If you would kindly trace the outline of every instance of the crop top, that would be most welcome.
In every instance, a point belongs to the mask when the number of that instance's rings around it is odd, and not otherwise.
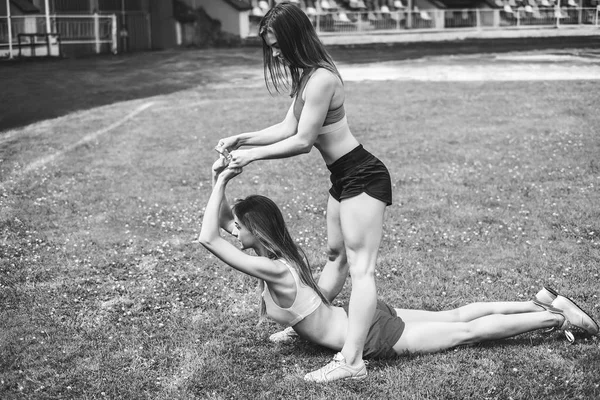
[[[301,78],[301,82],[296,97],[293,110],[295,116],[298,121],[299,119],[305,102],[302,98],[303,91],[309,79],[316,69],[315,69],[310,72]],[[345,116],[344,102],[340,106],[327,112],[323,125],[324,126],[331,125],[342,120]]]
[[[265,302],[267,315],[274,320],[279,323],[286,326],[293,326],[311,314],[323,303],[319,295],[313,289],[306,285],[301,281],[297,271],[293,268],[283,259],[279,259],[283,264],[287,266],[296,283],[296,296],[291,307],[287,308],[279,307],[274,301],[268,288],[266,281],[262,296]]]

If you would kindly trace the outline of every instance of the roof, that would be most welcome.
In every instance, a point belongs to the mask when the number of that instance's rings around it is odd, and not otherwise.
[[[232,7],[239,11],[246,11],[252,9],[252,7],[249,0],[224,0],[224,2],[228,4]]]
[[[40,13],[40,10],[29,0],[10,0],[11,3],[21,11],[24,13]]]

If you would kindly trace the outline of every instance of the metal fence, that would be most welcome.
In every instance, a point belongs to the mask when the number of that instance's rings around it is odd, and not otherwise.
[[[458,28],[477,29],[500,29],[508,27],[554,27],[564,25],[584,25],[600,27],[600,7],[594,8],[583,8],[571,7],[559,9],[551,8],[530,8],[508,9],[465,9],[461,10],[447,9],[421,10],[415,11],[361,12],[347,11],[323,12],[309,16],[319,34],[347,34],[358,33],[362,34],[373,32],[415,30],[449,30]]]
[[[119,22],[115,14],[107,15],[96,14],[90,15],[40,15],[12,16],[10,20],[11,36],[8,32],[9,22],[7,17],[0,17],[0,55],[7,55],[11,46],[14,55],[20,54],[25,56],[33,54],[42,55],[73,54],[102,53],[115,53],[123,47],[122,42],[133,43],[133,46],[147,48],[149,44],[149,21],[147,15],[136,13]],[[125,33],[123,20],[127,22],[129,33]],[[143,38],[139,39],[140,35],[136,35],[137,30],[143,32]],[[47,46],[52,47],[46,54],[43,49]],[[48,39],[44,38],[44,34],[52,34]],[[12,43],[9,43],[9,35],[12,39]],[[41,51],[35,51],[37,45]]]

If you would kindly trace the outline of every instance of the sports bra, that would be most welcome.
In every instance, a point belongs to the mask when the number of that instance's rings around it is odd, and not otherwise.
[[[301,78],[301,81],[299,89],[297,93],[294,105],[294,114],[297,120],[299,120],[305,102],[302,98],[303,91],[308,81],[316,69],[314,69]],[[327,112],[323,125],[324,126],[331,125],[342,120],[345,116],[344,102],[340,106]]]
[[[274,320],[279,323],[286,326],[293,326],[315,311],[322,303],[321,299],[315,291],[301,281],[297,271],[293,268],[283,259],[279,259],[283,264],[287,266],[296,283],[296,296],[292,305],[288,308],[279,307],[274,301],[268,288],[268,283],[264,281],[265,285],[262,295],[265,302],[267,315]]]

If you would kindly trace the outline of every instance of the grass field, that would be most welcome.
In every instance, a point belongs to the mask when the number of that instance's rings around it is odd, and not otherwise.
[[[242,58],[252,73],[240,77],[224,65],[240,57],[224,56],[215,64],[203,59],[199,51],[161,58],[150,68],[147,61],[113,60],[113,69],[88,71],[90,59],[69,65],[71,75],[90,86],[65,84],[65,71],[55,63],[23,65],[23,77],[52,76],[55,98],[41,106],[24,91],[11,93],[13,102],[26,111],[29,103],[48,114],[38,122],[0,133],[0,399],[231,399],[237,398],[368,399],[592,399],[600,397],[600,338],[580,336],[574,346],[556,333],[534,332],[498,342],[459,348],[439,354],[370,362],[367,382],[318,385],[303,382],[303,374],[328,362],[333,352],[302,341],[274,346],[267,337],[280,328],[268,321],[258,325],[255,281],[230,270],[195,242],[210,186],[210,167],[216,154],[212,148],[219,137],[279,122],[290,104],[287,96],[271,97],[253,71],[260,71],[260,54]],[[388,208],[377,272],[378,295],[393,306],[439,310],[476,301],[528,300],[546,283],[573,298],[597,320],[600,316],[600,153],[598,99],[600,81],[426,82],[405,81],[347,82],[347,110],[351,127],[363,144],[385,162],[393,177],[394,204]],[[328,174],[315,150],[307,156],[251,164],[230,187],[231,198],[256,193],[271,196],[283,209],[290,229],[317,268],[324,262]],[[126,90],[146,85],[152,89],[134,97]],[[28,86],[15,75],[13,87]],[[348,299],[348,284],[338,300]]]

